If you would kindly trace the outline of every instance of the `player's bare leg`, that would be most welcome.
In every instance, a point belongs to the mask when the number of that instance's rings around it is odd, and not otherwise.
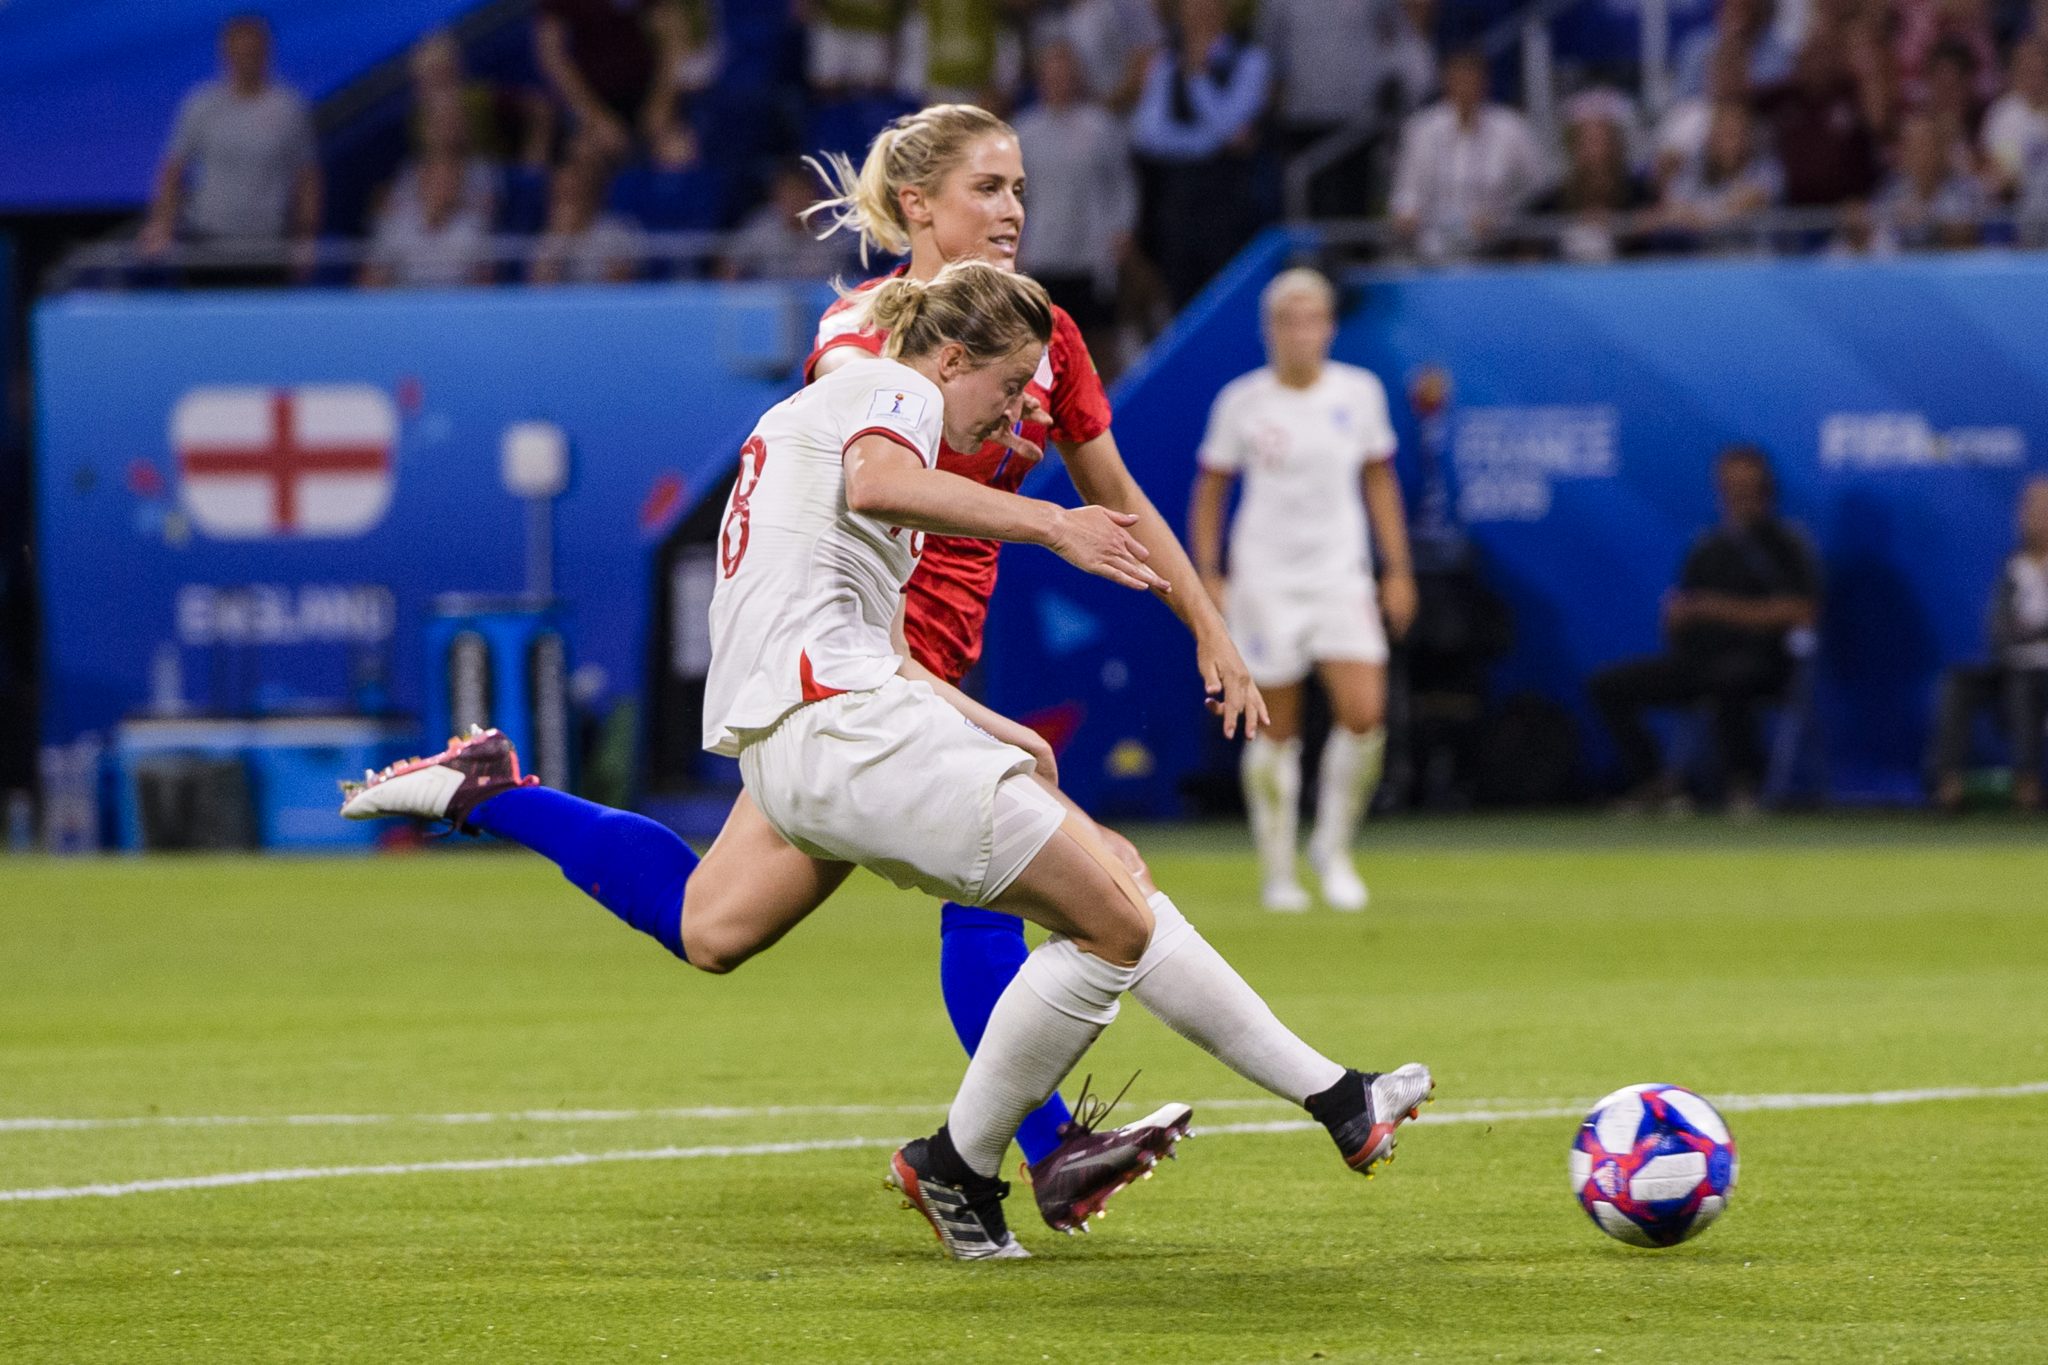
[[[777,942],[828,898],[852,872],[853,864],[813,858],[792,847],[772,826],[743,790],[716,840],[687,884],[682,913],[682,939],[690,962],[709,973],[726,973]]]
[[[1337,911],[1363,910],[1370,896],[1356,869],[1352,849],[1359,826],[1377,790],[1384,767],[1386,736],[1384,721],[1387,683],[1385,665],[1354,660],[1327,660],[1317,665],[1331,707],[1334,721],[1320,758],[1315,826],[1307,847],[1309,861],[1319,878],[1324,900]]]

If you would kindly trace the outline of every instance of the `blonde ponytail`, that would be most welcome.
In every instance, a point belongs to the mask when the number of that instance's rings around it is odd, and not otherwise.
[[[975,105],[940,104],[896,119],[876,136],[857,171],[847,156],[833,151],[804,159],[830,192],[800,215],[821,239],[844,230],[858,235],[863,266],[868,263],[870,250],[898,257],[910,252],[910,225],[902,211],[899,193],[910,185],[932,192],[978,138],[992,134],[1016,136],[1009,124]]]
[[[915,358],[950,342],[961,344],[975,365],[988,364],[1033,342],[1046,345],[1052,334],[1052,306],[1042,286],[1025,276],[978,261],[961,261],[948,266],[929,282],[903,277],[888,280],[867,294],[868,323],[888,334],[883,353],[887,358]]]

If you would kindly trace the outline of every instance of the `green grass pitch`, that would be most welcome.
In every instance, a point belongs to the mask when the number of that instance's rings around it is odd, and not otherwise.
[[[1302,1034],[1353,1065],[1430,1062],[1440,1102],[1375,1182],[1346,1173],[1320,1131],[1242,1131],[1297,1119],[1130,1006],[1082,1066],[1113,1087],[1142,1067],[1127,1114],[1172,1097],[1196,1102],[1198,1135],[1158,1179],[1122,1194],[1090,1238],[1044,1230],[1021,1187],[1009,1207],[1032,1261],[955,1266],[881,1188],[885,1141],[931,1128],[963,1065],[936,995],[936,908],[862,875],[786,943],[728,979],[689,973],[583,900],[540,861],[511,852],[331,861],[0,861],[0,1338],[3,1361],[283,1360],[1926,1361],[2042,1359],[2048,1337],[2048,1093],[1729,1113],[1744,1163],[1729,1214],[1691,1245],[1647,1254],[1602,1238],[1568,1195],[1569,1117],[1472,1119],[1478,1111],[1568,1110],[1626,1082],[1672,1080],[1719,1099],[2048,1082],[2048,843],[2032,825],[1934,826],[1903,820],[1646,825],[1499,820],[1374,826],[1364,844],[1375,906],[1364,916],[1265,916],[1240,831],[1140,833],[1162,884]],[[364,1166],[406,1170],[50,1200],[18,1192],[252,1172],[313,1173]],[[57,1127],[22,1118],[129,1120]]]

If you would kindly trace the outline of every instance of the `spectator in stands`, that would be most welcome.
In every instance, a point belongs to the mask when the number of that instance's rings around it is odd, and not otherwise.
[[[430,156],[411,167],[411,192],[402,198],[394,194],[379,216],[360,281],[366,287],[425,287],[488,283],[490,278],[489,217],[468,203],[468,163],[456,156]]]
[[[1271,88],[1271,62],[1265,51],[1233,32],[1226,0],[1178,0],[1171,43],[1152,57],[1132,123],[1132,146],[1144,163],[1143,235],[1176,308],[1187,303],[1251,236],[1258,224],[1253,196],[1260,119]]]
[[[176,243],[282,253],[288,240],[296,245],[300,270],[307,269],[322,213],[322,188],[311,116],[301,94],[271,78],[271,31],[262,17],[245,13],[226,20],[220,31],[221,78],[201,84],[188,93],[180,107],[156,183],[152,207],[138,241],[145,253],[159,253]],[[283,278],[282,260],[274,267],[231,266],[216,282],[261,282]]]
[[[1821,33],[1810,40],[1801,51],[1790,80],[1761,94],[1756,104],[1768,129],[1769,141],[1783,175],[1783,202],[1790,207],[1831,207],[1868,198],[1881,174],[1878,134],[1868,120],[1864,95],[1837,39]]]
[[[2043,726],[2048,726],[2048,476],[2035,476],[2023,489],[2018,515],[2018,544],[1994,589],[1987,613],[1991,662],[1951,667],[1943,677],[1933,762],[1936,804],[1948,811],[1959,809],[1964,799],[1963,770],[1968,757],[1971,723],[1977,710],[1996,701],[2012,749],[2014,803],[2029,811],[2042,809]]]
[[[612,174],[611,165],[593,144],[585,142],[559,164],[550,178],[546,230],[536,249],[529,277],[535,284],[625,282],[636,277],[643,248],[640,231],[631,220],[604,208]]]
[[[1559,240],[1559,254],[1572,263],[1601,263],[1614,260],[1621,252],[1628,217],[1648,203],[1648,193],[1629,165],[1626,126],[1614,101],[1574,99],[1565,133],[1567,164],[1564,180],[1558,191],[1540,206],[1544,211],[1564,215],[1570,219]]]
[[[1057,19],[1057,27],[1082,61],[1090,96],[1116,112],[1128,112],[1137,102],[1153,57],[1164,44],[1167,35],[1154,0],[1076,0]]]
[[[491,224],[502,192],[503,167],[492,158],[474,153],[474,126],[460,94],[438,91],[426,97],[425,105],[416,112],[417,154],[402,165],[388,192],[385,208],[418,207],[420,169],[426,162],[451,162],[462,167],[460,210]]]
[[[1898,20],[1896,60],[1908,106],[1922,107],[1931,99],[1934,61],[1945,50],[1959,51],[1968,79],[1971,102],[1980,108],[1996,96],[2002,82],[1996,44],[1987,0],[1898,0],[1895,10]]]
[[[1006,114],[1022,85],[1023,47],[1020,35],[998,0],[910,0],[908,16],[902,28],[898,92],[921,103],[969,103]]]
[[[1653,223],[1667,237],[1702,248],[1740,248],[1751,242],[1741,228],[1781,197],[1783,176],[1775,157],[1759,146],[1750,112],[1742,103],[1725,103],[1715,110],[1704,151],[1674,176],[1652,214]]]
[[[1706,70],[1704,91],[1675,99],[1658,122],[1653,139],[1652,181],[1659,195],[1681,169],[1703,154],[1715,107],[1724,102],[1749,102],[1750,92],[1745,54],[1731,43],[1714,48]]]
[[[1958,44],[1944,44],[1929,59],[1924,86],[1924,97],[1918,107],[1932,117],[1959,170],[1975,170],[1978,133],[1987,104],[1978,98],[1974,76],[1977,61],[1968,49]]]
[[[903,20],[907,0],[798,0],[796,13],[806,36],[806,77],[811,88],[826,99],[872,94],[889,89],[897,78],[898,32]]]
[[[1485,56],[1474,49],[1453,54],[1443,66],[1444,100],[1410,117],[1403,130],[1390,203],[1395,229],[1404,240],[1416,244],[1425,260],[1466,258],[1485,249],[1510,217],[1520,212],[1546,188],[1550,171],[1526,120],[1516,111],[1487,101],[1488,75]]]
[[[1019,262],[1078,323],[1093,353],[1112,356],[1116,350],[1111,335],[1118,272],[1132,248],[1137,218],[1137,187],[1124,125],[1101,104],[1087,97],[1080,57],[1067,39],[1055,38],[1042,44],[1034,61],[1039,102],[1014,119],[1027,176],[1030,230],[1024,234]]]
[[[1589,695],[1619,746],[1629,808],[1660,804],[1682,795],[1677,781],[1663,772],[1657,747],[1641,716],[1646,708],[1713,703],[1721,769],[1727,776],[1730,809],[1753,808],[1764,770],[1756,727],[1758,704],[1782,694],[1792,674],[1799,639],[1809,639],[1819,611],[1820,572],[1807,535],[1776,513],[1774,481],[1767,459],[1757,447],[1737,445],[1721,453],[1714,471],[1722,523],[1696,539],[1662,608],[1666,648],[1660,655],[1623,661],[1596,672],[1589,681]]]
[[[1712,25],[1688,38],[1675,57],[1674,91],[1681,99],[1704,96],[1712,82],[1710,73],[1717,62],[1726,61],[1738,66],[1748,87],[1760,89],[1785,81],[1793,64],[1793,52],[1787,47],[1778,24],[1774,0],[1722,0]]]
[[[1380,0],[1263,0],[1258,11],[1257,39],[1273,59],[1275,84],[1274,119],[1278,151],[1289,160],[1333,133],[1382,110],[1380,61],[1390,35],[1382,31],[1395,7]],[[1319,179],[1316,210],[1329,216],[1355,216],[1364,210],[1363,166],[1356,159],[1331,169]]]
[[[771,185],[768,201],[755,209],[735,235],[731,250],[721,263],[719,275],[727,279],[828,279],[853,265],[840,237],[820,239],[805,226],[801,216],[816,198],[816,183],[801,161],[780,166]]]
[[[1973,246],[1980,242],[1982,218],[1990,211],[1990,199],[1981,181],[1967,172],[1956,169],[1954,153],[1932,115],[1918,112],[1902,121],[1897,152],[1897,169],[1876,201],[1875,212],[1883,238],[1891,245],[1902,250],[1952,249]]]
[[[655,80],[655,58],[647,21],[654,0],[540,0],[535,21],[535,61],[554,96],[569,115],[576,135],[615,161],[626,156],[633,148],[633,130],[641,124]]]
[[[450,144],[449,131],[428,126],[442,108],[451,103],[460,109],[465,132],[461,145],[462,153],[499,166],[515,159],[544,162],[556,119],[552,103],[538,91],[522,93],[467,73],[460,43],[449,29],[432,31],[416,42],[408,57],[413,105],[412,143],[416,152],[428,156]]]
[[[2032,38],[2017,43],[2010,57],[2008,90],[1987,110],[1981,133],[1981,149],[1994,186],[2003,197],[2016,198],[2033,165],[2048,163],[2048,38]]]
[[[655,80],[642,122],[651,161],[663,170],[680,170],[695,164],[699,158],[694,108],[701,97],[716,84],[725,56],[707,0],[657,0],[648,18],[655,49]]]

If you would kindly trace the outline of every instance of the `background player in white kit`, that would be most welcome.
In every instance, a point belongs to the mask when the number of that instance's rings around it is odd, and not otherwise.
[[[1404,635],[1417,608],[1400,488],[1391,464],[1396,445],[1384,388],[1372,372],[1329,359],[1336,328],[1336,291],[1316,270],[1283,271],[1264,291],[1261,302],[1269,364],[1228,384],[1215,400],[1201,450],[1190,518],[1190,545],[1205,582],[1225,607],[1231,629],[1269,706],[1271,726],[1246,741],[1240,771],[1270,911],[1301,911],[1309,902],[1296,874],[1296,825],[1301,776],[1301,687],[1312,669],[1320,674],[1335,720],[1322,756],[1315,827],[1307,849],[1326,901],[1338,910],[1362,910],[1369,896],[1352,859],[1352,842],[1383,770],[1388,630]],[[1222,571],[1222,524],[1230,484],[1242,476],[1244,495],[1230,535],[1228,580]],[[1375,584],[1373,549],[1384,566]]]
[[[354,818],[406,814],[487,830],[535,848],[620,918],[706,971],[725,972],[781,939],[862,864],[903,886],[1004,909],[1053,931],[1000,996],[942,1128],[893,1155],[889,1175],[958,1259],[1023,1256],[1002,1215],[1007,1187],[995,1174],[1021,1120],[1051,1093],[1131,993],[1164,1022],[1248,1079],[1304,1107],[1329,1130],[1349,1168],[1367,1173],[1392,1156],[1397,1129],[1428,1099],[1434,1081],[1419,1063],[1370,1074],[1335,1064],[1291,1033],[1162,893],[1132,877],[1087,818],[1033,772],[1034,759],[1004,737],[1020,730],[902,657],[900,600],[927,530],[1044,544],[1080,567],[1134,588],[1159,588],[1126,514],[1020,497],[935,469],[940,436],[969,448],[1014,422],[1053,327],[1049,303],[1035,282],[982,263],[957,263],[930,283],[894,280],[873,291],[872,316],[891,335],[883,359],[826,376],[767,413],[748,442],[722,534],[704,729],[707,748],[738,756],[746,789],[703,862],[653,821],[529,785],[495,731],[351,786],[344,813]]]

